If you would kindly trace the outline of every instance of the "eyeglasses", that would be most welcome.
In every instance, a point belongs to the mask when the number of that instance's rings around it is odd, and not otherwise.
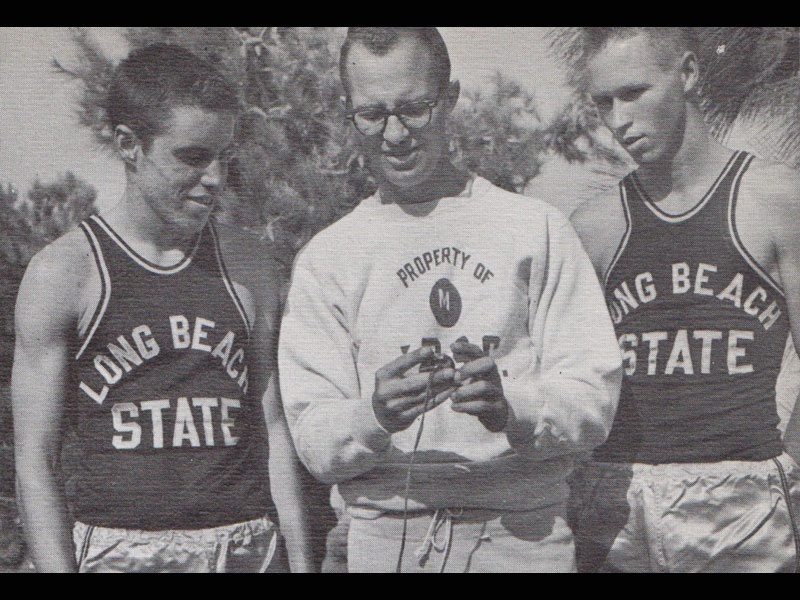
[[[409,131],[422,128],[429,124],[432,118],[433,109],[438,105],[439,98],[432,100],[424,100],[403,104],[393,111],[380,108],[366,108],[348,111],[346,115],[347,119],[353,122],[356,129],[365,136],[371,136],[383,134],[387,125],[389,116],[396,116]]]

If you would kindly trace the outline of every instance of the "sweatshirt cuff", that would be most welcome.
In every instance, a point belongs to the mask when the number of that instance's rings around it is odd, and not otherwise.
[[[509,415],[504,432],[518,441],[522,441],[533,437],[544,408],[544,400],[541,394],[536,393],[535,386],[532,386],[530,381],[521,378],[507,380],[503,382],[504,395],[509,406]]]
[[[582,441],[580,431],[572,431],[572,425],[580,427],[580,423],[575,422],[577,415],[569,414],[574,407],[567,401],[547,404],[547,398],[557,397],[558,392],[549,390],[540,384],[534,386],[529,381],[526,387],[510,385],[506,392],[506,399],[510,407],[508,422],[504,430],[512,447],[518,452],[529,453],[533,452],[541,460],[582,451]]]
[[[371,399],[362,399],[354,406],[352,417],[351,429],[355,441],[371,451],[377,453],[386,451],[391,445],[391,434],[382,427],[375,416]]]

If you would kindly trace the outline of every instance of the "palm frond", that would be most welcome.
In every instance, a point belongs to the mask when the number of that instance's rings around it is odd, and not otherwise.
[[[800,75],[779,82],[760,86],[752,92],[742,106],[737,122],[737,127],[745,130],[751,146],[764,157],[800,168]]]
[[[779,93],[772,93],[771,89],[777,85],[777,90],[781,89],[780,82],[796,76],[800,65],[800,27],[704,27],[699,29],[701,76],[699,94],[703,110],[712,132],[719,136],[725,135],[740,116],[746,117],[754,112],[771,111],[775,117],[786,115],[785,97]],[[797,107],[797,95],[792,100]]]

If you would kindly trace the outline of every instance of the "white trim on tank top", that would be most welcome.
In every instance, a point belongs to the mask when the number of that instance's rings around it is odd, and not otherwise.
[[[104,284],[105,293],[100,300],[100,311],[95,315],[94,320],[88,333],[80,349],[74,360],[79,360],[85,351],[91,341],[103,318],[109,303],[111,295],[111,280],[102,250],[100,244],[91,228],[86,224],[80,225],[89,238],[89,242],[93,247],[100,266],[100,275]]]
[[[646,207],[659,219],[670,224],[674,224],[683,222],[691,218],[701,211],[708,203],[729,173],[741,152],[736,150],[729,159],[726,165],[713,184],[697,204],[686,212],[678,215],[671,215],[662,210],[652,202],[648,195],[639,182],[635,172],[631,173],[631,181]]]
[[[610,264],[606,271],[603,281],[604,291],[608,284],[608,281],[613,270],[627,247],[632,231],[632,220],[627,195],[627,191],[623,181],[619,183],[620,190],[621,202],[625,211],[626,225],[626,231]]]
[[[164,275],[169,275],[177,273],[188,267],[199,247],[201,235],[199,236],[192,251],[188,254],[177,264],[170,267],[161,267],[149,261],[137,253],[133,248],[128,245],[120,235],[115,232],[107,222],[98,215],[94,215],[90,218],[98,224],[121,249],[133,260],[141,267],[155,274]]]
[[[229,281],[222,257],[222,253],[217,234],[213,225],[209,222],[209,228],[214,244],[215,254],[219,268],[221,277],[230,296],[240,315],[243,320],[248,336],[252,333],[252,326],[244,309],[243,304],[236,293],[232,281]]]

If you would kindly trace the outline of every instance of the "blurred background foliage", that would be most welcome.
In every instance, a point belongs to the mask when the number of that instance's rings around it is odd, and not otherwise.
[[[357,147],[355,134],[345,118],[338,72],[338,50],[346,32],[346,28],[312,27],[246,27],[162,28],[126,28],[126,37],[132,49],[156,42],[181,44],[219,67],[240,86],[243,107],[237,135],[238,153],[231,167],[228,201],[224,202],[222,219],[262,231],[282,250],[278,253],[289,265],[296,251],[314,234],[343,215],[376,189]],[[451,121],[452,160],[507,189],[523,193],[549,156],[555,153],[570,161],[600,160],[616,166],[625,160],[598,140],[592,107],[583,103],[572,106],[553,123],[542,123],[534,98],[518,83],[497,73],[487,92],[466,91]],[[79,120],[93,131],[99,141],[108,144],[112,138],[102,107],[104,86],[113,66],[85,30],[75,29],[73,36],[78,52],[78,66],[66,67],[56,62],[57,69],[85,83],[78,104]]]

